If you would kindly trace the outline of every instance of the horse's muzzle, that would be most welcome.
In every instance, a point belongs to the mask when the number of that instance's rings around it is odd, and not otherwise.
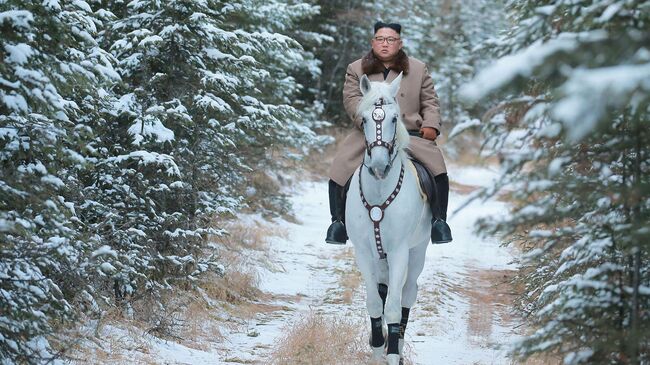
[[[373,168],[371,169],[372,173],[373,176],[379,179],[383,180],[388,174],[392,165],[390,164],[389,164],[384,167],[386,168]]]

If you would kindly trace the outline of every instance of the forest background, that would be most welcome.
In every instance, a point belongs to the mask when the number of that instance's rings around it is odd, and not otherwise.
[[[515,204],[511,217],[481,222],[481,231],[517,241],[526,251],[518,280],[525,289],[515,303],[533,330],[513,351],[522,360],[535,353],[554,353],[567,364],[648,364],[650,291],[648,258],[650,196],[648,119],[650,87],[650,2],[637,0],[471,1],[430,0],[395,2],[383,1],[134,0],[42,1],[0,0],[0,267],[0,363],[43,363],[66,355],[66,330],[74,326],[76,318],[99,316],[114,307],[130,318],[142,318],[142,302],[164,311],[164,293],[178,287],[198,289],[205,275],[224,275],[223,264],[210,248],[207,237],[228,235],[222,221],[243,208],[274,216],[289,211],[287,199],[275,187],[282,171],[332,142],[331,129],[349,127],[340,99],[345,67],[368,51],[372,25],[377,19],[402,22],[406,52],[428,63],[440,97],[448,156],[453,159],[468,153],[466,141],[481,139],[483,155],[498,157],[503,175],[499,183],[475,196],[488,197],[507,187]]]

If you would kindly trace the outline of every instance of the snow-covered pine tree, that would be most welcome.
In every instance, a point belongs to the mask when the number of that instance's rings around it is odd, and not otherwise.
[[[490,12],[486,12],[484,17],[465,17],[469,10],[477,6],[477,0],[464,2],[433,0],[417,6],[423,7],[427,15],[422,22],[415,24],[415,30],[414,55],[421,53],[426,60],[433,77],[440,100],[441,112],[445,125],[445,131],[448,135],[457,124],[464,123],[471,119],[469,113],[458,100],[457,94],[458,88],[472,77],[476,62],[479,58],[479,53],[472,50],[477,44],[473,44],[466,29],[471,25],[481,20],[489,21]],[[497,22],[492,30],[497,31],[499,27]],[[445,149],[449,153],[453,150]]]
[[[481,72],[463,92],[468,99],[476,100],[496,92],[507,95],[502,102],[501,111],[485,125],[488,148],[498,153],[503,162],[504,174],[499,186],[507,186],[518,203],[511,217],[501,220],[483,221],[482,226],[488,233],[501,232],[521,240],[527,252],[520,276],[528,290],[519,300],[534,331],[516,346],[515,354],[523,358],[538,353],[554,353],[562,357],[565,364],[640,364],[648,362],[650,275],[648,261],[650,231],[646,223],[650,220],[650,134],[647,129],[650,118],[650,53],[647,47],[650,41],[650,13],[647,1],[594,1],[512,1],[510,5],[517,24],[500,49],[506,54],[494,64]],[[494,193],[498,186],[485,193]]]
[[[291,161],[301,160],[310,149],[318,149],[329,142],[328,136],[316,136],[312,130],[328,124],[322,121],[322,104],[319,99],[318,90],[312,86],[321,78],[321,61],[315,57],[320,45],[331,41],[331,37],[310,29],[312,25],[303,29],[304,24],[309,24],[319,13],[321,7],[298,1],[260,1],[252,5],[256,10],[248,12],[246,18],[238,22],[237,29],[253,34],[280,35],[291,42],[281,46],[272,42],[265,47],[263,52],[258,52],[253,56],[269,76],[259,80],[259,92],[251,94],[263,104],[281,106],[286,114],[278,114],[281,124],[274,123],[261,126],[261,130],[274,130],[271,139],[257,137],[255,142],[245,144],[244,152],[250,154],[247,160],[253,171],[244,177],[253,183],[248,186],[250,193],[246,194],[245,204],[259,212],[266,215],[284,214],[290,212],[290,204],[271,177],[282,174],[280,166],[291,167]],[[263,143],[266,139],[272,143]]]
[[[314,52],[316,58],[321,61],[320,67],[322,71],[313,88],[318,94],[317,102],[322,103],[321,118],[335,125],[345,126],[351,123],[345,111],[342,101],[342,92],[346,68],[348,64],[363,56],[370,48],[370,39],[372,35],[372,27],[375,21],[370,15],[372,10],[376,5],[376,1],[346,0],[320,0],[315,2],[320,8],[319,21],[308,21],[302,24],[302,28],[318,34],[323,34],[330,38],[315,47]]]
[[[259,1],[202,2],[137,0],[133,1],[109,1],[102,5],[102,15],[112,21],[101,34],[101,44],[117,58],[123,82],[117,90],[111,120],[93,146],[97,152],[96,169],[87,179],[87,195],[95,197],[86,205],[89,222],[116,256],[113,275],[117,298],[148,290],[154,293],[170,286],[170,279],[195,280],[200,273],[218,266],[213,258],[199,255],[207,234],[222,234],[213,224],[215,215],[225,214],[240,206],[242,193],[247,190],[246,173],[258,168],[272,169],[278,166],[278,160],[269,158],[273,152],[302,147],[314,141],[314,135],[292,104],[292,97],[301,88],[291,75],[295,69],[305,67],[302,49],[296,41],[285,35],[297,20],[314,14],[317,9],[308,4]]]
[[[398,4],[384,0],[377,0],[382,5],[377,7],[378,18],[401,22],[403,26],[402,36],[407,54],[415,57],[426,63],[434,81],[440,100],[440,108],[445,134],[451,136],[466,128],[476,125],[481,114],[485,112],[485,108],[478,107],[469,109],[459,101],[458,89],[474,76],[476,70],[488,63],[493,56],[488,40],[495,38],[505,28],[506,20],[503,14],[505,5],[502,1],[470,0],[461,2],[445,0],[407,1]],[[461,135],[459,141],[452,141],[452,146],[444,147],[447,154],[454,157],[468,147],[467,140],[475,137]]]
[[[94,243],[86,239],[82,221],[77,214],[79,207],[79,187],[78,174],[86,168],[83,146],[90,133],[85,123],[93,117],[102,101],[102,90],[97,86],[101,81],[117,78],[108,55],[100,49],[94,39],[97,21],[85,1],[65,2],[54,1],[42,2],[2,1],[0,5],[0,159],[0,364],[33,364],[49,362],[57,357],[48,340],[55,323],[61,324],[74,315],[70,302],[75,299],[85,285]]]
[[[318,129],[332,125],[323,118],[326,104],[321,98],[320,81],[324,76],[322,72],[323,65],[330,61],[331,57],[322,58],[318,57],[322,50],[332,45],[335,41],[333,37],[322,33],[328,28],[324,25],[332,20],[322,13],[324,9],[318,5],[306,7],[302,4],[297,4],[310,12],[299,18],[295,18],[290,22],[275,30],[289,36],[297,41],[303,47],[302,55],[303,61],[297,63],[294,69],[280,71],[284,73],[291,71],[292,76],[301,87],[292,98],[292,104],[301,114],[301,119],[313,129]],[[329,142],[329,137],[319,136],[324,145]]]

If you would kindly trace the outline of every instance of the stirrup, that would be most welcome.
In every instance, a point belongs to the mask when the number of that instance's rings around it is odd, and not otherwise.
[[[346,228],[344,224],[341,220],[335,220],[329,227],[327,231],[326,240],[325,238],[326,243],[330,244],[345,245],[348,238]]]

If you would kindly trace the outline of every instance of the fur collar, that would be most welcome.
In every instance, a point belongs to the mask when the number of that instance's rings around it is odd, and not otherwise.
[[[362,72],[368,75],[378,73],[383,73],[385,68],[383,64],[374,54],[371,49],[362,59]],[[403,72],[406,76],[409,71],[409,61],[408,57],[404,51],[400,50],[397,55],[394,64],[390,68],[398,73]]]

